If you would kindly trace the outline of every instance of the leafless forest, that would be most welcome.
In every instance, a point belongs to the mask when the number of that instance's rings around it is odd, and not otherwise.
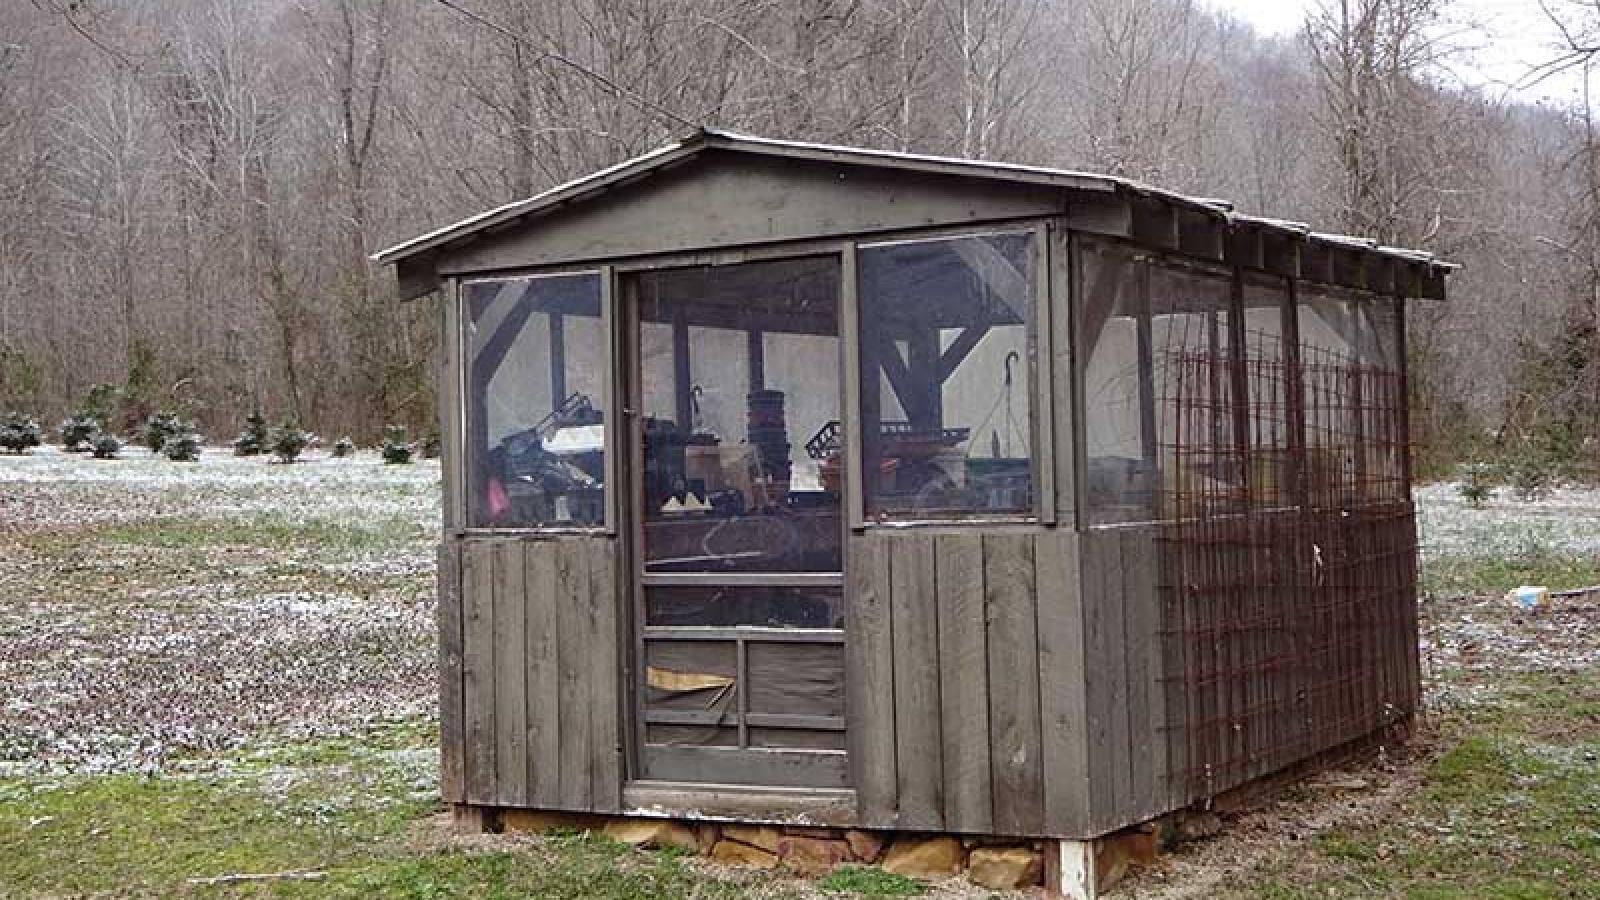
[[[1591,110],[1527,106],[1453,80],[1450,0],[1327,0],[1295,39],[1266,39],[1187,0],[5,0],[0,15],[0,405],[58,421],[99,382],[121,387],[126,420],[169,406],[197,417],[214,437],[226,437],[253,406],[324,432],[370,438],[387,422],[431,422],[432,308],[400,302],[367,255],[385,244],[646,151],[703,123],[772,136],[1048,164],[1126,175],[1263,213],[1431,251],[1464,264],[1449,304],[1412,309],[1420,441],[1454,451],[1490,436],[1583,452],[1584,439],[1600,433],[1600,154]],[[1596,0],[1546,0],[1568,28],[1575,66],[1600,17]]]

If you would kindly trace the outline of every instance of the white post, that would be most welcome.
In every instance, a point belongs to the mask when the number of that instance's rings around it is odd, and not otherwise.
[[[1054,842],[1054,846],[1047,845],[1046,887],[1048,895],[1066,900],[1097,900],[1098,896],[1094,848],[1094,842],[1062,839]]]

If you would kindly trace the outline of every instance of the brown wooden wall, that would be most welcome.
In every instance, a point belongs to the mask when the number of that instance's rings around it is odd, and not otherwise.
[[[1089,530],[1081,536],[1081,569],[1086,657],[1091,796],[1090,830],[1100,833],[1140,822],[1188,804],[1192,798],[1186,795],[1182,646],[1165,621],[1160,581],[1162,570],[1161,527],[1151,525]]]
[[[847,622],[849,747],[861,823],[869,826],[992,834],[1079,834],[1088,824],[1090,782],[1085,727],[1084,635],[1076,572],[1079,536],[1069,529],[1012,528],[988,530],[873,530],[850,537],[847,570],[851,600]]]
[[[447,802],[604,812],[620,811],[623,776],[621,626],[618,617],[615,541],[604,537],[519,538],[505,537],[448,540],[441,549],[439,618],[441,669],[442,791]]]
[[[1244,519],[1222,540],[1214,530],[1197,539],[1181,524],[1090,529],[1080,537],[1087,680],[1091,833],[1117,829],[1219,794],[1375,733],[1410,716],[1419,704],[1415,596],[1415,525],[1407,507],[1386,510],[1292,511]]]

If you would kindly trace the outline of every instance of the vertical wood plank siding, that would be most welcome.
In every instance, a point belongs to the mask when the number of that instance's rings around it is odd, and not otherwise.
[[[936,830],[943,828],[943,759],[939,716],[930,716],[927,711],[940,709],[941,669],[937,607],[934,537],[929,535],[909,535],[891,545],[890,561],[892,634],[895,732],[900,824],[905,828]]]
[[[1086,672],[1085,700],[1089,733],[1090,832],[1102,833],[1142,821],[1187,804],[1184,757],[1187,736],[1182,728],[1182,642],[1173,640],[1170,608],[1161,587],[1162,548],[1158,526],[1090,530],[1080,536]]]
[[[857,793],[858,814],[863,822],[891,826],[898,820],[898,797],[892,617],[890,607],[889,542],[856,535],[848,541],[847,580],[851,601],[846,604],[846,668],[847,742],[851,779]]]
[[[497,794],[502,799],[520,803],[528,802],[527,707],[526,701],[525,620],[526,601],[522,545],[508,541],[492,544],[494,568],[494,621],[493,640]]]
[[[623,695],[617,637],[619,626],[613,539],[602,537],[574,537],[551,540],[495,536],[460,539],[441,550],[441,709],[445,799],[481,805],[614,812],[621,808],[622,771],[621,720]]]
[[[493,542],[467,542],[462,547],[463,631],[463,692],[465,708],[465,752],[466,794],[469,803],[492,804],[498,801],[494,722],[494,609],[493,568],[495,549]]]
[[[460,559],[460,544],[446,541],[439,548],[438,569],[437,619],[439,639],[441,795],[449,803],[466,803],[464,765],[463,630]]]
[[[967,529],[873,530],[848,538],[847,741],[859,825],[966,833],[1093,837],[1197,800],[1185,716],[1207,714],[1185,704],[1185,655],[1183,611],[1173,604],[1161,573],[1166,548],[1159,527],[1105,529],[1079,534],[1067,529],[1023,527],[979,533]],[[441,550],[440,624],[442,789],[450,802],[606,812],[622,808],[624,694],[615,541],[601,536],[542,540],[476,536],[449,542]],[[1371,702],[1414,708],[1416,652],[1399,644],[1415,612],[1396,604],[1381,638],[1359,651],[1379,656],[1385,667]],[[1375,574],[1409,597],[1415,574],[1405,559],[1395,559],[1395,571]],[[1290,685],[1257,685],[1264,698],[1283,695]],[[1413,529],[1410,518],[1399,518],[1382,528]]]
[[[952,534],[937,536],[935,567],[940,666],[937,670],[940,692],[939,716],[932,721],[942,746],[944,798],[947,820],[978,832],[992,829],[993,814],[990,771],[988,648],[982,537],[976,534]],[[943,722],[965,722],[966,728],[942,728]]]
[[[874,530],[849,537],[849,577],[852,617],[847,625],[850,750],[861,825],[989,834],[1070,833],[1088,821],[1087,746],[1082,720],[1083,644],[1076,562],[1076,535],[1068,530],[1022,528],[988,533]]]

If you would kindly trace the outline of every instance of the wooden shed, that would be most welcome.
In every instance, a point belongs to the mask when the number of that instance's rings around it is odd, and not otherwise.
[[[516,809],[1009,838],[1046,847],[1051,886],[1073,897],[1094,893],[1094,841],[1405,727],[1418,704],[1414,531],[1407,438],[1405,303],[1442,296],[1449,266],[1426,254],[1380,246],[1102,175],[790,142],[705,130],[655,152],[385,250],[405,295],[442,297],[441,417],[445,503],[439,610],[444,799],[485,822]]]

